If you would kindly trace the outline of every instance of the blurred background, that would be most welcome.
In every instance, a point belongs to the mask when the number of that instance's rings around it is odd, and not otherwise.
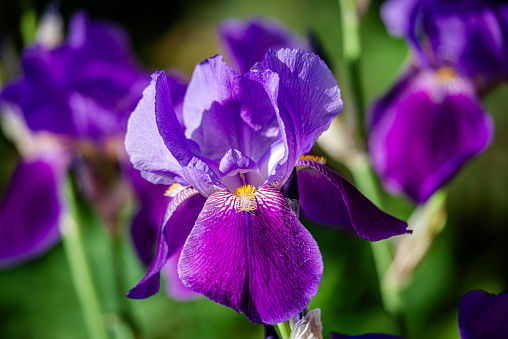
[[[469,290],[480,288],[496,294],[508,287],[508,174],[508,86],[502,85],[483,98],[483,103],[495,120],[495,136],[492,144],[482,156],[472,161],[451,181],[446,204],[448,216],[445,228],[437,237],[409,285],[402,293],[409,338],[458,338],[457,315],[460,297]],[[348,110],[349,89],[342,57],[339,4],[332,0],[279,0],[153,1],[131,2],[88,0],[61,1],[60,9],[66,23],[75,10],[84,9],[92,19],[104,19],[122,25],[128,32],[139,62],[150,71],[175,68],[190,76],[195,65],[204,59],[221,52],[216,39],[216,26],[226,18],[270,17],[279,20],[302,38],[312,32],[318,39],[343,95],[344,111]],[[61,243],[38,259],[0,272],[0,338],[84,338],[88,336]],[[325,336],[331,331],[352,334],[371,332],[397,333],[397,323],[383,308],[371,250],[368,242],[348,234],[320,228],[304,222],[320,246],[325,266],[324,276],[318,293],[309,308],[321,308]],[[135,315],[146,338],[263,338],[263,325],[253,325],[244,316],[204,298],[186,302],[175,302],[161,292],[150,298],[141,301],[124,298]],[[371,102],[385,93],[406,67],[409,55],[405,41],[389,36],[379,16],[380,1],[373,0],[362,18],[361,37],[362,41],[361,72],[367,103]],[[106,321],[112,324],[119,321],[115,311],[118,302],[114,290],[112,249],[105,231],[97,217],[84,207],[87,227],[83,231],[85,245]],[[43,14],[48,2],[0,0],[0,28],[17,54],[23,49],[23,29]],[[15,146],[0,132],[0,194],[5,191],[18,156]],[[127,269],[125,285],[128,289],[135,285],[145,271],[134,253],[129,236],[123,236],[124,265]],[[414,206],[406,199],[386,196],[388,212],[400,218],[407,219]],[[17,74],[20,70],[2,65],[1,84]],[[329,166],[351,180],[351,176],[343,166],[329,158]]]

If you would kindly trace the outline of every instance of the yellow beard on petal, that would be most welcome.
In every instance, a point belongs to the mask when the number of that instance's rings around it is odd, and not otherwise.
[[[324,164],[326,163],[326,159],[323,157],[306,154],[305,155],[301,155],[299,158],[299,160],[306,161],[304,160],[309,160],[317,163],[325,165]]]
[[[236,198],[235,208],[239,211],[254,212],[257,208],[257,203],[255,194],[257,189],[251,185],[245,185],[236,189],[235,196],[236,194],[237,200]]]

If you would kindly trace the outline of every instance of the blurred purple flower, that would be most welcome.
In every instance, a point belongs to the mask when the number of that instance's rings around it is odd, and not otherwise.
[[[241,74],[247,73],[254,64],[263,60],[268,49],[293,48],[310,51],[309,45],[303,40],[290,31],[282,24],[276,20],[264,18],[251,18],[244,21],[230,19],[222,22],[219,28],[218,36],[220,44],[225,52],[225,54],[231,58],[234,68]]]
[[[246,315],[251,321],[272,324],[287,320],[304,309],[317,291],[323,268],[321,256],[315,240],[299,221],[280,191],[296,166],[305,170],[298,180],[300,196],[309,195],[305,211],[312,217],[313,199],[323,201],[323,205],[339,209],[343,216],[334,211],[327,222],[351,225],[364,239],[377,240],[406,232],[407,224],[380,211],[345,180],[312,158],[298,159],[310,150],[315,141],[342,109],[340,93],[332,74],[317,56],[301,50],[282,49],[268,52],[264,60],[242,76],[233,71],[218,54],[196,66],[185,96],[183,112],[184,133],[173,108],[165,74],[161,71],[152,75],[152,81],[130,118],[125,142],[127,151],[135,168],[141,171],[143,177],[153,183],[172,185],[168,193],[172,197],[161,227],[155,256],[145,276],[127,295],[132,298],[146,298],[159,290],[159,273],[171,257],[179,256],[178,271],[180,280],[190,289]],[[324,199],[318,195],[327,192]]]
[[[462,339],[497,339],[508,338],[508,293],[502,292],[497,295],[490,294],[482,290],[474,290],[462,296],[459,308],[459,331]]]
[[[386,189],[394,193],[405,193],[418,203],[423,203],[438,189],[443,185],[472,157],[481,154],[492,140],[493,126],[490,116],[485,113],[475,92],[473,85],[468,79],[461,77],[448,68],[442,68],[438,70],[428,69],[412,69],[393,87],[389,93],[374,105],[370,121],[368,142],[370,155],[374,168],[382,180]]]
[[[476,80],[483,86],[501,80],[506,80],[508,73],[508,3],[503,1],[487,0],[470,0],[464,1],[442,0],[388,0],[381,9],[381,15],[386,25],[392,34],[408,38],[419,53],[423,63],[429,62],[441,67],[448,65],[454,67],[458,73]],[[426,42],[420,38],[422,31],[428,39],[432,52],[428,53]]]
[[[116,223],[118,216],[119,205],[124,201],[123,185],[118,178],[118,148],[109,149],[125,133],[128,116],[141,96],[142,90],[149,82],[149,76],[140,70],[132,58],[125,34],[120,28],[105,22],[90,22],[85,13],[78,13],[71,18],[67,41],[59,46],[49,46],[39,43],[27,48],[22,55],[23,75],[5,87],[0,95],[0,101],[7,107],[5,115],[23,122],[11,131],[18,140],[22,157],[0,206],[0,239],[10,246],[2,246],[0,253],[0,263],[3,267],[29,259],[43,253],[56,243],[59,236],[58,226],[61,213],[66,207],[62,200],[61,193],[66,171],[73,164],[83,184],[82,188],[108,223]]]

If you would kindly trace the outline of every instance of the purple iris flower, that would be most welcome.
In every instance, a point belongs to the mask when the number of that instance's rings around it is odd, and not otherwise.
[[[485,0],[469,0],[465,1],[449,0],[390,0],[385,2],[381,10],[381,14],[384,21],[391,33],[408,38],[416,49],[422,56],[422,63],[430,62],[440,65],[452,65],[460,74],[477,80],[480,84],[484,85],[501,80],[505,80],[508,75],[508,5],[505,1]],[[426,50],[425,40],[420,37],[423,32],[430,43],[430,50]]]
[[[124,136],[129,114],[134,108],[149,80],[148,75],[141,71],[133,60],[126,36],[120,28],[108,23],[99,21],[91,22],[84,13],[77,13],[70,21],[67,41],[56,47],[38,43],[27,48],[22,55],[23,75],[5,87],[0,95],[0,100],[13,114],[4,113],[21,124],[10,130],[18,141],[22,156],[0,206],[0,265],[4,267],[19,263],[42,254],[54,245],[60,237],[58,226],[62,213],[66,208],[62,198],[62,191],[67,171],[71,165],[75,165],[76,172],[84,184],[85,193],[89,193],[107,222],[115,222],[117,218],[111,211],[118,207],[114,200],[105,200],[100,197],[105,187],[108,194],[125,197],[115,174],[111,175],[118,165],[116,156],[122,156],[115,150],[111,151],[114,140]],[[22,131],[22,136],[15,136]]]
[[[153,73],[151,84],[145,90],[142,98],[129,120],[125,144],[132,163],[145,179],[153,183],[172,185],[168,193],[172,197],[161,227],[155,256],[145,276],[127,295],[132,298],[146,298],[159,290],[159,272],[181,248],[178,263],[179,279],[190,289],[246,315],[251,321],[272,324],[288,320],[304,309],[317,291],[322,276],[323,264],[317,244],[308,231],[304,228],[280,191],[296,167],[303,170],[298,172],[298,184],[303,213],[309,217],[325,213],[319,221],[352,226],[360,236],[374,241],[406,232],[407,224],[380,211],[348,182],[311,157],[299,158],[309,151],[318,137],[343,107],[336,81],[326,65],[315,54],[295,49],[282,49],[277,51],[270,50],[263,61],[255,65],[248,73],[241,75],[232,70],[219,55],[204,61],[195,68],[184,99],[183,116],[185,135],[175,113],[164,72]]]
[[[497,295],[490,294],[482,290],[474,290],[462,296],[459,307],[459,331],[462,339],[497,339],[508,338],[508,293],[502,292]]]
[[[438,189],[443,185],[472,157],[481,154],[492,140],[493,126],[491,117],[484,112],[471,81],[458,75],[451,68],[431,69],[415,69],[410,70],[387,94],[374,105],[370,121],[368,146],[373,167],[381,178],[387,190],[394,193],[405,193],[417,203],[423,203]]]

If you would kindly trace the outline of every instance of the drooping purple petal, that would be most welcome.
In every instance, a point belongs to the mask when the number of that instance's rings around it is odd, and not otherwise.
[[[168,296],[175,300],[181,301],[185,301],[195,299],[201,296],[201,295],[191,290],[184,285],[180,280],[178,276],[178,270],[177,272],[178,263],[183,245],[178,251],[169,258],[166,264],[162,269],[162,273],[164,280],[165,291]]]
[[[418,13],[422,6],[425,0],[389,0],[384,2],[381,8],[380,13],[384,23],[391,34],[400,37],[408,37],[412,39],[415,38],[415,31],[418,17]]]
[[[247,73],[254,64],[263,60],[268,49],[293,48],[309,50],[309,45],[292,33],[280,23],[274,20],[258,18],[252,18],[245,21],[231,20],[224,21],[219,27],[219,41],[226,52],[232,57],[232,61],[237,67],[241,74]]]
[[[197,147],[187,140],[182,130],[173,108],[165,73],[162,71],[154,74],[155,88],[155,119],[159,133],[165,145],[182,168],[181,173],[186,182],[205,196],[209,196],[213,191],[222,188],[226,188],[221,183],[215,172],[202,160],[195,155],[193,147]]]
[[[42,255],[56,244],[60,240],[59,220],[63,207],[60,193],[62,181],[62,177],[57,162],[53,163],[48,159],[39,159],[37,160],[21,160],[17,166],[0,205],[0,267],[5,268]]]
[[[381,211],[355,188],[352,184],[325,166],[316,162],[308,160],[299,160],[295,166],[305,166],[317,171],[312,173],[309,169],[303,169],[297,172],[301,212],[310,219],[320,222],[338,225],[351,225],[359,236],[370,241],[376,241],[398,235],[407,233],[407,223],[391,216]]]
[[[474,290],[462,296],[459,308],[459,331],[462,339],[503,338],[508,338],[508,293],[502,292],[497,295],[490,294],[482,290]]]
[[[167,186],[153,184],[142,178],[139,171],[129,167],[128,174],[138,200],[138,209],[131,222],[131,237],[138,256],[145,265],[149,265],[153,257],[157,243],[157,238],[161,223],[163,222],[165,211],[171,198],[164,196]]]
[[[377,117],[371,129],[369,137],[369,150],[374,169],[381,177],[386,188],[391,192],[398,193],[404,192],[417,202],[424,202],[438,189],[443,185],[472,157],[481,153],[490,142],[493,132],[491,119],[483,110],[470,82],[451,73],[447,69],[436,72],[425,69],[415,73],[411,79],[406,81],[406,87],[397,87],[399,92],[389,94],[389,100],[382,99],[379,105],[373,107],[373,116]]]
[[[267,183],[275,181],[281,186],[288,178],[298,158],[303,154],[308,152],[322,132],[326,130],[335,116],[342,110],[342,101],[337,83],[329,69],[319,57],[309,52],[298,50],[282,49],[277,51],[271,50],[266,54],[265,60],[253,68],[257,70],[270,70],[278,74],[280,80],[277,96],[277,116],[285,148],[285,154],[283,159],[279,161],[271,173]]]
[[[158,292],[160,284],[160,271],[166,264],[169,258],[176,253],[183,244],[195,223],[196,219],[204,204],[205,198],[198,193],[195,189],[187,188],[179,193],[173,198],[168,206],[159,234],[157,248],[152,262],[145,275],[135,287],[130,290],[127,294],[128,298],[139,299],[146,298]]]
[[[278,125],[272,102],[265,90],[265,84],[274,84],[278,75],[262,73],[255,77],[248,74],[242,77],[234,71],[222,60],[222,56],[218,55],[204,61],[195,68],[188,87],[184,103],[184,120],[186,128],[186,136],[198,144],[203,157],[219,162],[225,153],[232,148],[236,149],[256,162],[278,136]]]
[[[279,191],[272,186],[267,186],[256,191],[254,196],[256,207],[248,211],[238,209],[242,198],[225,191],[217,191],[209,197],[182,251],[178,268],[180,278],[184,284],[194,291],[203,294],[212,300],[245,314],[254,323],[274,324],[288,320],[303,310],[317,291],[323,271],[323,263],[317,244],[308,231],[304,228]]]
[[[361,335],[356,335],[350,336],[348,335],[331,332],[330,335],[330,339],[402,339],[401,337],[393,335],[388,334],[374,333],[369,333]]]

